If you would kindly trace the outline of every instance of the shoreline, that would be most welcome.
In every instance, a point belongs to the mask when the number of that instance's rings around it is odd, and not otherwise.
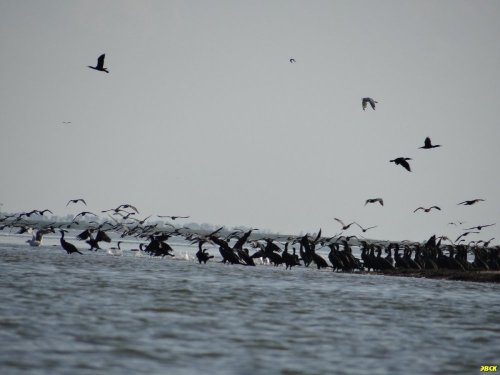
[[[426,278],[433,279],[457,281],[479,282],[488,283],[500,283],[500,271],[466,271],[448,270],[444,269],[440,270],[421,270],[400,269],[396,270],[388,270],[374,273],[387,276],[403,277]]]

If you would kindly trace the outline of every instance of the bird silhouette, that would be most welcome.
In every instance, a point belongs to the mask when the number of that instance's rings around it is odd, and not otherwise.
[[[367,199],[365,202],[365,206],[369,203],[374,203],[378,202],[379,203],[383,206],[384,205],[383,200],[382,198],[374,198],[370,199]]]
[[[73,199],[69,200],[67,204],[65,205],[67,206],[71,203],[75,203],[75,204],[79,202],[81,202],[85,205],[87,205],[85,200],[81,198],[77,199]]]
[[[486,201],[483,199],[475,199],[471,200],[468,200],[458,203],[458,205],[472,205],[481,201]]]
[[[426,137],[424,142],[424,146],[418,148],[423,149],[429,149],[434,148],[441,147],[441,145],[432,145],[431,143],[431,139],[428,137]]]
[[[476,229],[480,231],[482,229],[486,227],[488,227],[496,225],[496,223],[492,223],[494,224],[482,225],[481,225],[469,228],[463,229],[466,230],[472,230]]]
[[[342,226],[342,230],[346,230],[350,228],[351,225],[355,224],[355,222],[351,222],[351,223],[346,225],[343,221],[337,218],[334,218],[334,220],[335,220],[341,224]]]
[[[406,161],[411,160],[413,160],[410,158],[402,157],[398,157],[398,158],[391,160],[390,161],[390,162],[394,162],[396,165],[400,165],[410,172],[411,172],[411,169],[409,163]]]
[[[441,210],[440,207],[436,206],[432,206],[428,208],[420,207],[419,207],[413,211],[414,213],[418,211],[418,210],[422,210],[427,213],[431,211],[433,209]]]
[[[289,62],[290,60],[290,63],[294,63],[297,61],[293,58],[290,58]]]
[[[378,226],[367,227],[369,228],[364,228],[359,224],[356,222],[353,223],[356,224],[362,231],[364,233],[370,229],[376,228]]]
[[[373,99],[369,97],[364,97],[366,98],[362,98],[362,106],[363,110],[365,110],[367,106],[367,104],[371,104],[370,105],[374,111],[375,110],[375,106],[378,102]]]
[[[178,216],[162,215],[156,215],[160,218],[170,218],[171,220],[175,220],[179,218],[188,218],[191,216]]]
[[[110,72],[106,69],[108,68],[104,68],[104,64],[105,54],[103,54],[98,57],[97,64],[95,67],[91,66],[87,66],[92,69],[108,73]]]
[[[64,239],[64,235],[65,231],[64,230],[60,230],[61,235],[60,242],[63,249],[67,251],[68,254],[77,253],[82,254],[76,247],[76,246],[68,242]]]

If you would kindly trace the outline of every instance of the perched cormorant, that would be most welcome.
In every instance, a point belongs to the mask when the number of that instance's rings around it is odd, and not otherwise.
[[[77,253],[82,254],[76,247],[76,246],[68,242],[64,239],[64,235],[65,231],[64,230],[60,230],[61,235],[60,242],[64,250],[66,250],[68,254]]]

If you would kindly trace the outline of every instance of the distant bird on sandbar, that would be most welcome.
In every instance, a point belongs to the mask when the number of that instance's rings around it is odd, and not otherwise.
[[[95,67],[91,66],[87,66],[92,69],[108,73],[110,72],[106,69],[108,68],[104,68],[104,64],[105,54],[101,54],[103,55],[100,55],[97,61],[97,65]]]
[[[429,137],[426,137],[424,142],[424,146],[418,148],[423,149],[429,149],[434,148],[441,147],[441,145],[432,145],[431,140]]]
[[[410,158],[402,157],[398,157],[398,158],[391,160],[390,161],[390,162],[394,162],[396,165],[400,165],[410,172],[411,172],[411,169],[409,163],[406,161],[411,160],[413,160]]]
[[[477,226],[473,227],[464,229],[467,230],[472,230],[476,229],[480,231],[482,229],[486,227],[488,227],[496,225],[496,223],[492,223],[494,224],[482,225]]]
[[[75,203],[75,204],[79,202],[81,202],[85,205],[87,205],[85,200],[81,198],[77,199],[73,199],[69,200],[67,204],[65,205],[67,206],[71,203]]]
[[[422,210],[427,213],[431,211],[432,209],[441,210],[440,207],[436,206],[432,206],[428,208],[420,207],[419,207],[413,211],[414,213],[418,211],[418,210]]]
[[[171,220],[175,220],[179,218],[188,218],[191,216],[177,216],[161,215],[156,215],[160,218],[170,218]]]
[[[334,220],[335,220],[341,224],[342,226],[342,230],[346,230],[350,228],[351,225],[355,224],[355,222],[351,222],[351,223],[346,225],[343,221],[337,218],[334,218]]]
[[[375,106],[378,102],[373,99],[369,97],[364,97],[366,98],[362,98],[362,106],[363,110],[365,110],[367,106],[368,102],[374,111],[375,110]]]
[[[290,60],[290,63],[294,63],[297,61],[293,58],[290,58],[289,62]]]
[[[365,206],[369,203],[374,203],[378,202],[379,203],[383,206],[384,205],[383,200],[382,198],[370,198],[372,199],[367,199],[365,202]]]
[[[64,230],[60,230],[61,235],[60,242],[64,250],[66,250],[68,254],[77,253],[82,254],[76,247],[76,246],[68,242],[64,239],[64,235],[65,231]]]
[[[458,203],[458,205],[472,205],[481,201],[486,201],[483,199],[475,199],[471,200],[468,200]]]

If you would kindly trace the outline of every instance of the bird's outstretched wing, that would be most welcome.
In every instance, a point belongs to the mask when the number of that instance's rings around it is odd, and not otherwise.
[[[99,56],[97,62],[97,67],[98,69],[102,69],[104,68],[104,64],[105,54],[103,54]]]

